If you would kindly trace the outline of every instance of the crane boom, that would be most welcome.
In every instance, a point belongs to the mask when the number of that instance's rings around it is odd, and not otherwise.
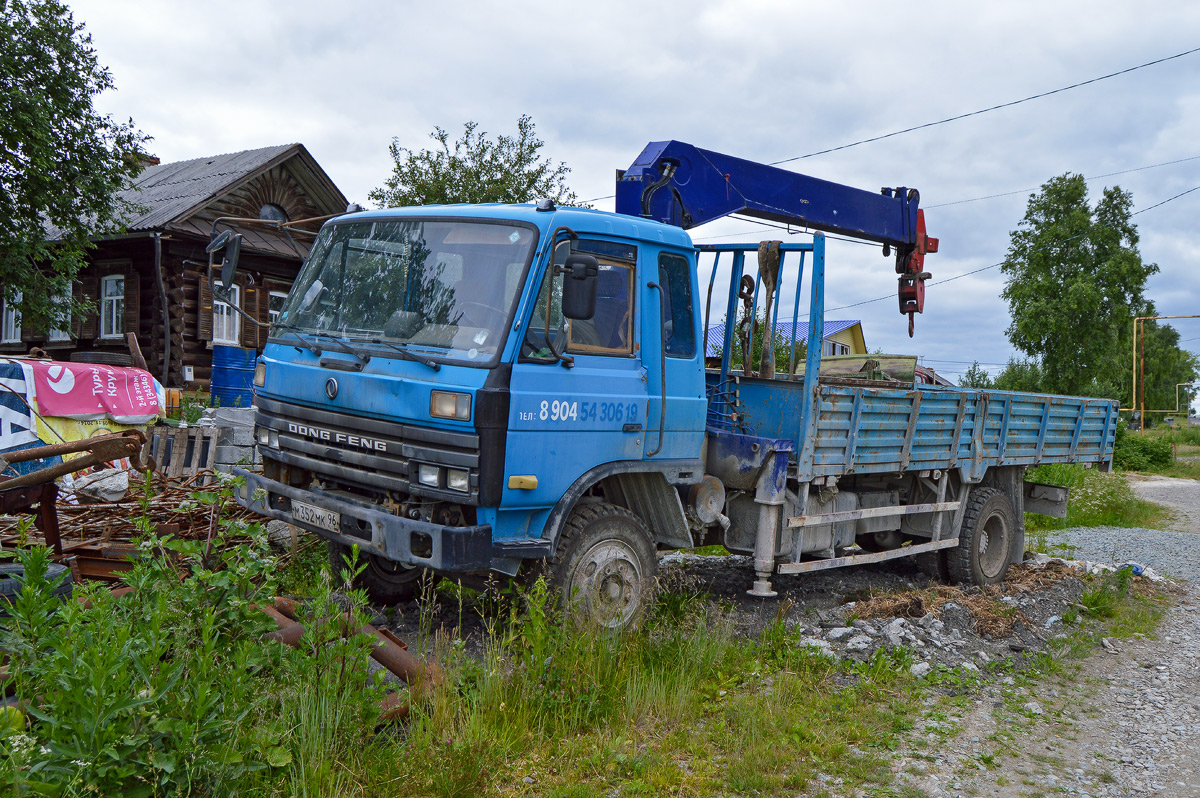
[[[911,336],[913,314],[923,312],[924,282],[930,275],[924,271],[924,255],[938,250],[938,239],[927,237],[917,190],[903,187],[883,188],[878,194],[671,140],[649,143],[628,170],[618,173],[616,189],[616,212],[673,224],[687,229],[734,214],[843,235],[883,244],[885,256],[895,249],[900,312],[909,315]]]

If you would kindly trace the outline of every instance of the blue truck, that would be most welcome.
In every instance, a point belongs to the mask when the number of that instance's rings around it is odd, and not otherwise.
[[[256,432],[263,472],[240,471],[239,504],[325,537],[335,565],[356,545],[366,561],[358,580],[378,602],[406,600],[425,571],[468,580],[544,568],[552,582],[599,623],[619,627],[634,619],[647,603],[661,551],[715,544],[753,556],[752,596],[773,596],[771,577],[910,556],[935,577],[976,584],[996,583],[1023,553],[1023,511],[1063,514],[1066,490],[1025,482],[1025,469],[1044,463],[1111,464],[1117,417],[1114,401],[926,385],[914,378],[915,357],[823,357],[821,347],[776,340],[784,290],[794,285],[790,329],[796,330],[807,285],[807,342],[822,342],[826,232],[873,242],[895,257],[900,311],[912,320],[924,307],[924,254],[935,251],[914,189],[863,191],[668,140],[650,144],[617,181],[616,212],[535,204],[430,206],[347,213],[324,224],[286,302],[255,372]],[[812,230],[802,243],[696,246],[685,230],[731,213]],[[705,333],[719,313],[727,321],[719,359],[706,360]],[[213,286],[229,285],[236,258],[227,256]],[[715,277],[729,272],[728,290],[714,292]],[[711,265],[707,287],[699,279],[701,258]]]

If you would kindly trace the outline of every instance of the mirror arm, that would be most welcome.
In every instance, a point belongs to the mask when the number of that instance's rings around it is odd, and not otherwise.
[[[565,233],[569,240],[577,239],[578,235],[567,226],[560,226],[553,231],[548,243],[548,252],[549,262],[548,267],[550,278],[547,282],[547,301],[545,317],[545,335],[547,347],[558,362],[566,368],[573,368],[575,359],[558,351],[550,336],[550,319],[552,314],[553,278],[558,274],[565,272],[554,264],[554,254],[560,234]]]
[[[242,317],[251,322],[258,327],[268,327],[273,326],[269,323],[264,323],[259,321],[247,313],[237,304],[233,302],[226,288],[218,287],[218,284],[210,278],[209,283],[214,299],[218,300],[233,310]]]

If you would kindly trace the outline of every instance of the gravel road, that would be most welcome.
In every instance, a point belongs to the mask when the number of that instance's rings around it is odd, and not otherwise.
[[[1130,477],[1131,484],[1141,497],[1170,507],[1177,515],[1166,530],[1105,527],[1068,529],[1053,533],[1050,540],[1071,548],[1073,558],[1115,564],[1137,561],[1160,573],[1190,580],[1155,637],[1110,641],[1075,672],[1025,689],[1009,679],[990,684],[958,720],[959,733],[943,743],[930,733],[931,747],[938,751],[928,765],[912,754],[903,753],[894,765],[902,781],[910,781],[928,796],[990,796],[1004,798],[1061,794],[1084,796],[1154,796],[1164,798],[1200,798],[1200,621],[1200,482],[1162,477]],[[1012,735],[1008,744],[989,743],[996,733]]]
[[[1200,481],[1153,476],[1132,476],[1129,483],[1143,499],[1168,506],[1176,514],[1166,530],[1112,527],[1071,528],[1051,533],[1050,541],[1069,547],[1072,558],[1115,564],[1132,561],[1151,566],[1158,573],[1187,579],[1200,587]]]

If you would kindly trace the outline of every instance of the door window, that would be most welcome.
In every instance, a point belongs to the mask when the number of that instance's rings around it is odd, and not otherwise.
[[[601,242],[576,241],[572,249],[566,241],[555,250],[555,266],[563,266],[570,251],[587,252],[596,255],[599,263],[596,311],[592,319],[582,320],[564,319],[561,314],[563,275],[549,272],[543,281],[527,332],[523,352],[526,359],[554,361],[546,340],[546,312],[548,303],[550,310],[550,339],[557,349],[568,353],[627,357],[633,355],[634,285],[634,265],[637,253],[632,247]]]
[[[691,268],[688,258],[675,254],[663,253],[659,257],[659,283],[662,289],[664,339],[666,354],[671,357],[692,358],[696,351],[695,328],[693,312]]]

